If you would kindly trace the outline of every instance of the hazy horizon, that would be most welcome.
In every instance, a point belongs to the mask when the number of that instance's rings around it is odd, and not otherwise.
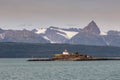
[[[115,30],[120,31],[120,15],[119,17],[120,11],[120,0],[80,0],[0,0],[0,28],[7,29],[28,29],[30,30],[35,28],[39,29],[40,28],[46,28],[50,26],[62,27],[69,28],[67,27],[79,28],[83,28],[89,24],[93,19],[101,30],[102,31],[106,32],[109,30]]]

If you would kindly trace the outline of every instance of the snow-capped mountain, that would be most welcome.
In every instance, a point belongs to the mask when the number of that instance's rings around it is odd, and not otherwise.
[[[33,31],[25,30],[26,29],[22,30],[4,30],[0,29],[0,42],[19,42],[32,43],[48,43],[50,42],[39,35],[32,32]]]
[[[37,34],[41,35],[44,39],[48,40],[52,43],[61,43],[76,44],[95,45],[107,45],[107,44],[104,37],[101,36],[107,35],[105,33],[101,32],[99,28],[94,21],[91,21],[86,27],[82,29],[72,28],[67,28],[69,29],[65,28],[61,28],[50,26],[52,27],[47,28],[43,28],[36,30],[34,30],[36,34]]]
[[[76,35],[69,40],[69,43],[73,44],[77,44],[88,45],[106,45],[106,43],[102,36],[100,34],[100,30],[94,21],[91,21],[87,26]]]
[[[77,33],[81,30],[79,29],[73,28],[69,28],[67,29],[55,27],[51,26],[51,27],[45,29],[45,28],[38,29],[35,33],[39,34],[40,35],[44,38],[48,40],[52,43],[64,43],[68,40],[70,39],[77,34],[79,34]]]
[[[120,48],[120,31],[113,31],[113,30],[106,32],[101,32],[99,28],[95,22],[93,21],[91,21],[86,27],[82,29],[78,28],[61,28],[50,26],[52,27],[47,28],[33,29],[32,31],[28,30],[6,30],[0,29],[0,42],[17,42],[34,43],[57,43],[62,44],[60,43],[75,44],[90,45],[107,46],[119,46]]]

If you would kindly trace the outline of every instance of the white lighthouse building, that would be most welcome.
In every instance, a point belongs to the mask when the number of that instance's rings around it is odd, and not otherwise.
[[[67,55],[69,55],[69,52],[65,49],[62,54]]]

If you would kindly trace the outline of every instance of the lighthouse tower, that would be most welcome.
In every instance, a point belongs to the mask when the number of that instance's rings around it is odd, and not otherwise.
[[[62,54],[67,55],[69,55],[69,52],[65,49]]]

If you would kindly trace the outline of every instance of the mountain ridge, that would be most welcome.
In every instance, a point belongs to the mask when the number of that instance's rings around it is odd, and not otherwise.
[[[87,26],[82,29],[80,28],[62,28],[51,26],[48,28],[46,28],[34,29],[30,31],[31,30],[25,30],[27,29],[21,30],[6,30],[0,29],[0,42],[18,42],[35,43],[52,43],[65,44],[63,43],[71,44],[75,44],[90,45],[107,46],[105,45],[110,46],[120,46],[120,31],[111,30],[105,33],[100,31],[100,30],[96,23],[94,22],[96,21],[91,21]]]

